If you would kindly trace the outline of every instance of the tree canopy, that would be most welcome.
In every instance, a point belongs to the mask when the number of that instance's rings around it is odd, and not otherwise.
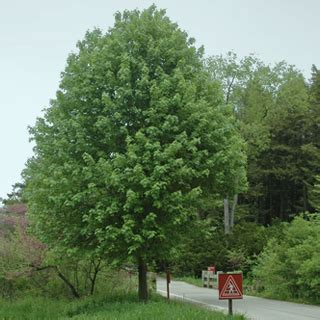
[[[311,81],[308,83],[300,71],[284,62],[277,63],[273,66],[267,65],[254,56],[250,56],[239,59],[236,54],[230,52],[225,56],[213,56],[207,60],[207,68],[213,80],[221,82],[224,92],[225,102],[231,105],[238,120],[241,133],[248,146],[248,178],[249,186],[248,191],[239,198],[239,203],[245,205],[250,208],[254,220],[264,224],[271,224],[273,219],[288,220],[302,211],[314,210],[309,196],[317,174],[319,174],[320,148],[319,141],[319,71],[313,65]]]

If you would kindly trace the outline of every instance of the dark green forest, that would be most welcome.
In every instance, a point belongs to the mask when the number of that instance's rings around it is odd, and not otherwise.
[[[207,57],[189,36],[167,17],[165,11],[152,7],[144,11],[126,11],[115,15],[115,24],[106,34],[98,29],[87,32],[83,40],[78,42],[77,52],[69,55],[56,96],[29,132],[35,144],[34,157],[29,160],[22,174],[23,183],[15,185],[5,201],[0,214],[0,296],[15,297],[24,292],[55,297],[60,295],[77,298],[113,289],[103,283],[114,271],[138,274],[139,299],[144,301],[148,299],[147,271],[162,272],[171,271],[173,275],[198,277],[210,264],[222,271],[241,270],[244,274],[247,293],[282,299],[320,304],[320,72],[315,65],[310,66],[309,77],[284,61],[272,65],[252,55],[239,57],[233,52]],[[27,206],[26,213],[21,209],[23,204]]]

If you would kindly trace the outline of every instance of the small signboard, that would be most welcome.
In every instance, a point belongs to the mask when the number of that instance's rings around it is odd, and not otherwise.
[[[242,299],[243,297],[243,288],[242,284],[243,280],[242,273],[218,273],[218,278],[219,298],[220,300],[227,299]]]
[[[215,273],[215,266],[214,265],[210,265],[207,269],[207,270],[212,272]]]

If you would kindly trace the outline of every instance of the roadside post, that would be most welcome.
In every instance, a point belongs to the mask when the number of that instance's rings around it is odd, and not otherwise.
[[[235,299],[243,299],[243,277],[242,272],[238,273],[226,273],[218,272],[218,279],[219,299],[222,300],[228,300],[228,310],[229,315],[233,315],[233,309],[232,300]]]
[[[212,288],[214,288],[214,285],[216,277],[215,271],[216,269],[214,265],[212,265],[208,267],[207,270],[203,270],[202,273],[202,279],[203,287]]]
[[[166,273],[167,287],[167,298],[169,301],[170,297],[170,287],[171,279],[171,275],[169,270],[168,269]]]

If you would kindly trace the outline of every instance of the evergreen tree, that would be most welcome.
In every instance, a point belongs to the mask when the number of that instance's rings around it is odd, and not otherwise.
[[[239,60],[235,54],[229,53],[225,57],[219,56],[208,59],[207,66],[212,78],[221,83],[225,96],[225,103],[231,104],[239,123],[243,137],[247,143],[248,149],[248,177],[249,185],[248,192],[240,196],[239,203],[248,209],[250,215],[260,222],[268,224],[275,218],[286,220],[303,210],[311,210],[308,193],[314,182],[314,175],[319,174],[320,154],[320,132],[319,128],[320,118],[320,74],[316,67],[312,67],[312,77],[309,88],[302,74],[293,67],[281,62],[272,67],[265,64],[252,56]]]

